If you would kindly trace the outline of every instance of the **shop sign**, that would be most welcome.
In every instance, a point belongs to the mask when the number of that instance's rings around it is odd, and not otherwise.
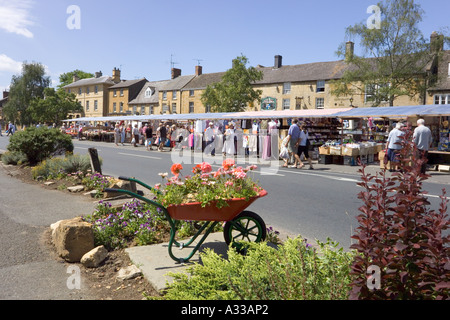
[[[261,102],[261,111],[269,111],[276,110],[277,108],[277,99],[272,97],[265,97],[267,98],[263,98]]]

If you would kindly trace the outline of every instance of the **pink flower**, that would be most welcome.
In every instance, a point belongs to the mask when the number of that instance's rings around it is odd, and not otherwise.
[[[233,159],[225,159],[222,164],[222,167],[226,170],[228,170],[235,165],[235,163]]]
[[[205,173],[210,173],[212,170],[212,168],[210,164],[206,162],[203,162],[200,166],[202,172]]]
[[[231,181],[227,181],[226,183],[225,181],[225,186],[232,186],[235,184]]]

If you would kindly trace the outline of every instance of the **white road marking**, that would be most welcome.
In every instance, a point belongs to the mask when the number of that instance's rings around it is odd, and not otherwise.
[[[162,158],[156,157],[146,156],[134,154],[126,153],[118,153],[118,154],[127,156],[131,156],[145,158],[157,160],[162,160]]]

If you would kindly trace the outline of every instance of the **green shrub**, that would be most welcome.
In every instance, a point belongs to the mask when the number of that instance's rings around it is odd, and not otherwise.
[[[17,152],[16,151],[12,152],[8,152],[4,153],[1,157],[1,160],[4,164],[9,165],[19,165],[23,164],[27,162],[27,158],[26,155],[21,152]]]
[[[271,300],[289,299],[298,300],[330,300],[347,299],[350,287],[350,267],[353,257],[353,253],[337,249],[337,244],[329,240],[325,244],[318,241],[319,249],[314,248],[299,237],[294,239],[289,239],[277,248],[273,248],[265,243],[249,243],[248,253],[244,256],[232,250],[228,250],[228,260],[221,257],[211,250],[201,254],[202,263],[189,268],[189,275],[182,273],[170,273],[176,281],[169,285],[163,299],[174,300]]]
[[[57,179],[75,175],[81,179],[85,177],[91,169],[90,161],[90,157],[87,155],[70,154],[63,158],[57,157],[50,159],[45,160],[35,166],[32,170],[32,175],[34,179],[41,177],[45,179]]]
[[[56,129],[49,129],[45,127],[38,128],[30,127],[23,131],[19,131],[10,138],[10,142],[7,149],[12,152],[21,152],[26,155],[29,164],[34,165],[53,155],[62,154],[69,152],[73,152],[74,147],[70,136],[63,133]]]

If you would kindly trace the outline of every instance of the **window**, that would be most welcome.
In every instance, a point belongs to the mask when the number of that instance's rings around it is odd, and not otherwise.
[[[169,106],[167,104],[163,104],[162,106],[162,110],[163,114],[164,112],[168,112],[169,110]]]
[[[87,87],[86,90],[86,94],[89,95],[90,93],[90,87]]]
[[[209,105],[206,105],[205,110],[206,113],[211,113],[211,105],[207,104]]]
[[[163,100],[167,100],[167,91],[164,91],[163,94]]]
[[[82,88],[79,88],[79,95],[82,95]]]
[[[133,115],[136,115],[137,113],[137,106],[133,106]]]
[[[123,113],[124,109],[124,104],[122,101],[120,104],[120,108],[119,112],[122,113]]]
[[[116,113],[117,111],[117,105],[115,101],[113,104],[113,113]]]
[[[150,106],[150,114],[152,114],[153,116],[154,112],[154,107],[152,106]]]
[[[96,85],[94,89],[95,94],[99,93],[98,92],[98,85]]]
[[[177,98],[177,91],[173,91],[172,93],[172,97],[175,101]]]
[[[117,97],[117,90],[113,90],[113,96],[116,97]]]
[[[71,93],[71,89],[69,87],[68,91],[69,95]]]
[[[286,110],[290,110],[290,99],[283,99],[283,109]]]
[[[325,82],[324,80],[320,80],[318,81],[317,82],[317,87],[316,92],[325,92]]]
[[[177,104],[176,103],[172,103],[172,114],[175,114],[177,111]]]
[[[385,102],[389,100],[388,97],[387,89],[389,88],[389,84],[367,84],[365,87],[365,102]]]
[[[316,109],[324,109],[324,98],[316,98]]]
[[[284,83],[283,86],[283,94],[290,94],[291,92],[291,83]]]
[[[434,104],[438,105],[443,104],[450,104],[450,94],[439,94],[434,96]]]
[[[97,111],[98,109],[98,102],[96,99],[94,102],[94,111]]]
[[[195,91],[193,90],[189,90],[189,96],[191,96],[191,97],[195,95]]]
[[[120,92],[120,96],[123,97],[124,95],[124,89],[121,89]]]
[[[152,92],[151,88],[147,88],[145,92],[145,97],[148,98],[152,96]]]
[[[194,102],[189,102],[189,113],[194,113]]]
[[[89,105],[89,101],[86,101],[86,111],[89,111],[90,107]]]

